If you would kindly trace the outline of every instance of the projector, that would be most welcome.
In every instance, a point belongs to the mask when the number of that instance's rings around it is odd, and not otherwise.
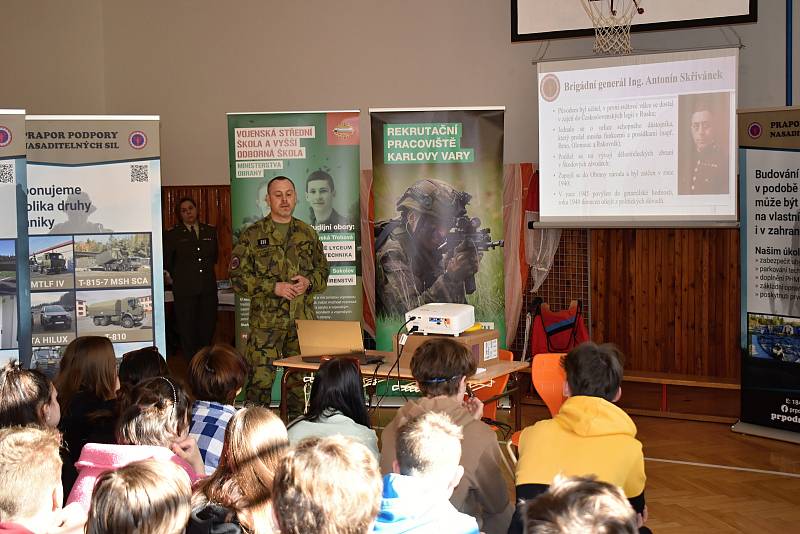
[[[405,318],[409,321],[408,328],[417,327],[417,332],[424,334],[441,334],[457,336],[475,324],[474,306],[464,304],[441,303],[429,303],[414,309],[406,313]]]

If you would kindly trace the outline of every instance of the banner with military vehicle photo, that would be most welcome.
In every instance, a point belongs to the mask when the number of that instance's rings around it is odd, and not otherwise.
[[[430,302],[468,303],[475,307],[476,320],[499,331],[499,340],[505,340],[503,257],[502,179],[504,107],[487,108],[421,109],[370,109],[375,213],[376,301],[376,340],[378,350],[392,350],[393,338],[404,322],[407,311]]]
[[[326,112],[305,112],[228,114],[228,126],[232,221],[235,245],[241,232],[251,224],[266,217],[271,212],[266,198],[268,181],[278,176],[287,176],[295,185],[297,202],[292,216],[313,226],[321,239],[330,268],[326,291],[313,297],[317,319],[361,321],[362,314],[361,246],[359,200],[360,196],[359,111],[330,111]],[[237,297],[236,315],[237,345],[243,351],[247,337],[250,308],[249,298]]]
[[[0,215],[0,288],[0,365],[4,365],[8,360],[19,359],[20,355],[30,352],[30,324],[27,320],[27,310],[29,306],[30,293],[27,287],[28,280],[26,259],[27,253],[27,223],[17,215],[25,211],[26,160],[25,153],[25,110],[0,110]]]
[[[160,191],[159,118],[151,116],[28,116],[27,121],[27,262],[29,279],[32,352],[30,366],[51,371],[56,367],[66,345],[76,337],[86,335],[104,336],[112,341],[117,355],[146,345],[156,345],[165,354]]]

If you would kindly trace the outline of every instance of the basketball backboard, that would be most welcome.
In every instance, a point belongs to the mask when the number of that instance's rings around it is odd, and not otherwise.
[[[757,21],[757,0],[639,0],[644,12],[634,17],[631,31],[649,31],[715,25],[725,25]],[[511,0],[512,42],[543,40],[595,35],[591,19],[586,14],[580,0]],[[595,0],[605,2],[611,0]]]

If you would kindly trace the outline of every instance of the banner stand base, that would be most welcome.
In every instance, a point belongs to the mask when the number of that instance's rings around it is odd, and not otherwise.
[[[757,425],[756,425],[739,421],[731,427],[732,431],[739,433],[751,435],[800,444],[800,434],[794,432]]]

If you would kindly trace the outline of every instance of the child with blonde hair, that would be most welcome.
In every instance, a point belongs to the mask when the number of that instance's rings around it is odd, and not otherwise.
[[[117,444],[90,443],[84,446],[77,464],[78,478],[69,496],[68,502],[79,502],[88,510],[94,484],[98,477],[108,471],[114,471],[133,462],[152,458],[173,462],[185,470],[193,482],[201,478],[204,467],[196,442],[188,436],[189,420],[189,397],[180,385],[165,377],[155,377],[139,383],[132,391],[130,396],[121,407],[121,412],[116,431]]]
[[[60,477],[62,463],[59,452],[61,441],[61,434],[54,429],[33,425],[0,428],[0,532],[19,534],[47,533],[52,534],[74,534],[83,533],[86,520],[85,512],[78,504],[62,508],[63,492]]]
[[[282,458],[276,471],[273,486],[273,509],[279,531],[283,534],[313,533],[318,534],[367,534],[371,532],[380,507],[382,482],[377,461],[367,447],[352,438],[337,435],[324,438],[309,438],[301,441]]]
[[[280,418],[267,409],[259,406],[240,409],[228,423],[219,465],[213,474],[199,483],[192,499],[193,510],[186,534],[208,534],[220,531],[224,527],[226,532],[237,532],[243,528],[253,534],[267,534],[271,532],[272,518],[271,512],[272,486],[277,464],[290,448],[286,428]]]
[[[86,530],[86,534],[182,534],[189,518],[191,491],[190,480],[185,471],[173,463],[151,459],[131,463],[119,469],[106,472],[98,478],[91,501]]]

